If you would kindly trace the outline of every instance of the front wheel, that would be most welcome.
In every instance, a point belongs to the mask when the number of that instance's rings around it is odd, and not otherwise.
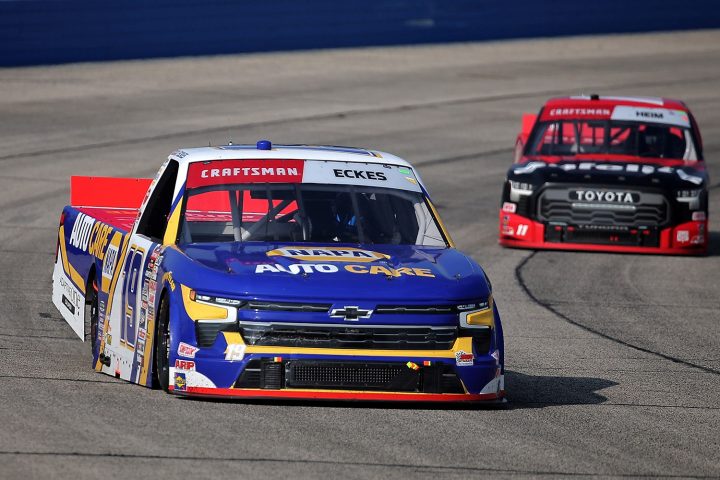
[[[154,351],[154,367],[156,384],[165,392],[169,392],[169,359],[170,355],[169,302],[167,295],[162,298],[158,312],[155,344]]]

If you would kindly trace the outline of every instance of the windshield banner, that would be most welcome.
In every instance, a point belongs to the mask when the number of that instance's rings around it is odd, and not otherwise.
[[[188,170],[187,187],[194,188],[218,185],[260,183],[296,183],[358,185],[380,187],[420,192],[421,188],[411,168],[393,165],[385,165],[374,163],[322,161],[314,160],[272,159],[261,160],[255,159],[245,160],[221,160],[191,163]]]

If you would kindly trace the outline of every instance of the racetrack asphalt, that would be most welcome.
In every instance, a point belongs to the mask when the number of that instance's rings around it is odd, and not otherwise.
[[[720,478],[720,235],[713,217],[720,209],[720,31],[687,32],[431,46],[340,50],[0,69],[0,472],[0,478],[291,478],[663,478]],[[489,273],[505,327],[508,406],[505,410],[356,403],[187,401],[92,372],[89,347],[78,340],[50,302],[51,276],[60,210],[68,201],[70,174],[150,177],[175,148],[224,143],[253,143],[262,137],[278,143],[308,143],[362,146],[393,152],[416,164],[459,248],[472,254]],[[497,246],[497,215],[502,184],[523,112],[535,112],[549,96],[596,92],[602,94],[653,95],[685,99],[700,123],[711,177],[711,249],[707,258],[509,250]]]

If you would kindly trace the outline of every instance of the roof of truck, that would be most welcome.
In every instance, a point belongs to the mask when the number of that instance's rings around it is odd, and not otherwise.
[[[261,140],[255,145],[227,145],[193,148],[183,148],[172,153],[169,157],[183,164],[201,161],[252,159],[256,160],[269,159],[294,159],[307,160],[334,161],[412,166],[402,158],[385,152],[344,146],[285,145],[272,145],[269,141]]]

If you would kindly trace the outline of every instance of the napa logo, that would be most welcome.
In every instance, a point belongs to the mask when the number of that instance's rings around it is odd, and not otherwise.
[[[350,247],[338,248],[316,247],[304,247],[300,248],[294,247],[283,247],[267,252],[267,256],[272,257],[278,256],[304,261],[348,262],[371,262],[381,260],[388,260],[390,256],[382,253]]]

